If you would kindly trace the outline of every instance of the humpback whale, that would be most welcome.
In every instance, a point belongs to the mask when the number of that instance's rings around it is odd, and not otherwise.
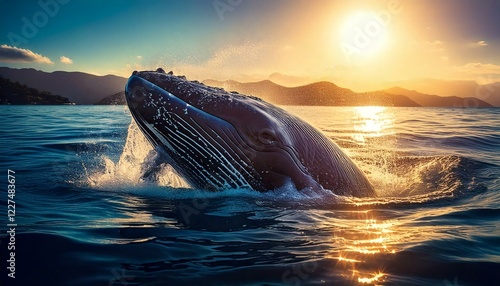
[[[343,151],[334,142],[308,123],[278,107],[252,96],[248,96],[218,88],[208,86],[196,81],[189,81],[183,76],[177,76],[160,68],[155,71],[134,71],[125,86],[125,97],[132,115],[140,129],[166,162],[172,166],[192,187],[209,190],[247,188],[262,191],[277,189],[290,182],[299,190],[306,188],[331,190],[334,194],[360,197],[375,196],[375,192],[365,175]]]

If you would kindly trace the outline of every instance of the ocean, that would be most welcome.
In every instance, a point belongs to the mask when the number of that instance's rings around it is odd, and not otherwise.
[[[1,285],[358,285],[500,285],[500,108],[470,108],[302,107],[288,106],[282,107],[307,121],[333,139],[366,174],[378,192],[377,198],[357,198],[338,196],[329,191],[299,191],[290,186],[264,193],[247,190],[228,190],[219,192],[191,189],[167,166],[160,166],[158,181],[140,180],[141,169],[151,162],[151,148],[132,123],[126,106],[0,106],[2,117],[0,167],[2,186],[0,201],[2,208],[0,229]]]

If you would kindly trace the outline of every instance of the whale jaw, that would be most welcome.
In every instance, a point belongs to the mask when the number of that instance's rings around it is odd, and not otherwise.
[[[195,107],[157,85],[137,75],[132,75],[126,86],[126,98],[131,114],[150,143],[164,156],[166,161],[174,167],[188,182],[193,187],[212,190],[245,188],[264,189],[259,183],[259,175],[251,166],[251,161],[240,148],[245,145],[237,136],[237,132],[231,124],[221,119]]]

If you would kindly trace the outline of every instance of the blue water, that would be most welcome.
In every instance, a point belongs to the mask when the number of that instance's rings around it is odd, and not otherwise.
[[[263,194],[244,190],[230,190],[217,193],[189,189],[175,181],[139,181],[132,174],[149,162],[133,161],[131,151],[124,150],[125,142],[134,150],[147,150],[148,146],[128,131],[131,118],[125,107],[87,106],[0,106],[2,117],[0,167],[2,173],[0,262],[1,285],[363,285],[500,285],[500,109],[301,107],[284,107],[320,129],[339,144],[367,175],[379,194],[378,198],[357,199],[336,196],[330,192],[300,192],[290,187]],[[15,279],[9,278],[6,261],[8,257],[7,169],[15,171],[16,194]],[[173,176],[166,166],[163,174],[168,178]],[[127,164],[120,165],[122,158]]]

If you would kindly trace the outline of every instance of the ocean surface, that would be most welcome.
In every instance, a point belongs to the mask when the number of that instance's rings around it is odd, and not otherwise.
[[[352,285],[500,285],[500,109],[345,107],[283,107],[321,130],[341,146],[366,174],[380,197],[360,199],[338,196],[329,191],[316,192],[296,190],[291,186],[265,193],[243,190],[212,192],[190,189],[166,166],[160,166],[157,180],[140,180],[141,170],[150,163],[152,150],[133,126],[127,108],[122,106],[0,106],[2,116],[0,166],[2,186],[0,223],[1,285]],[[10,259],[9,241],[14,241],[15,269],[9,269]],[[8,182],[8,170],[12,170],[16,182]],[[15,203],[15,216],[6,209]],[[16,194],[9,199],[7,190],[13,188]],[[15,278],[7,277],[14,270]]]

